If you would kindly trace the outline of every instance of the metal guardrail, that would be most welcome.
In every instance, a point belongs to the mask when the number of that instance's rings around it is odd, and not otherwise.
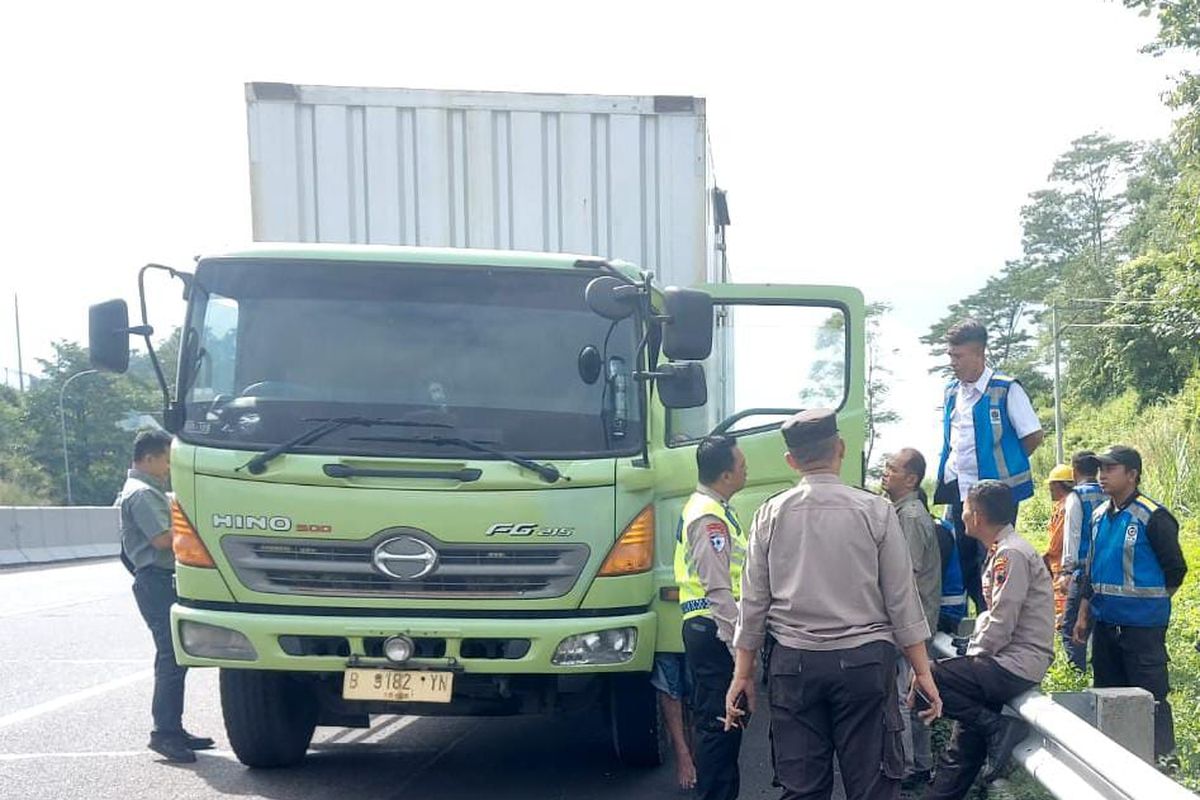
[[[1013,756],[1036,781],[1061,800],[1195,800],[1196,796],[1068,710],[1036,689],[1016,697],[1007,707],[1030,724],[1033,732],[1013,750]],[[940,656],[955,656],[955,651],[950,637],[942,632],[934,636],[933,649]]]

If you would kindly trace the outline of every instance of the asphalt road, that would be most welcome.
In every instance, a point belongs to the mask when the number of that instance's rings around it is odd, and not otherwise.
[[[0,571],[0,798],[89,798],[195,799],[225,797],[306,800],[321,798],[403,798],[407,800],[514,800],[615,798],[638,800],[689,796],[675,787],[673,766],[638,771],[621,766],[611,754],[606,724],[599,714],[558,717],[424,719],[394,716],[375,717],[371,730],[319,728],[306,761],[297,768],[275,771],[248,770],[230,752],[220,713],[215,670],[192,670],[188,679],[185,725],[191,732],[215,737],[218,749],[200,754],[196,765],[166,765],[147,749],[153,647],[130,593],[130,579],[116,559],[42,568]],[[764,718],[751,728],[742,750],[743,799],[776,798],[779,791],[771,788]]]

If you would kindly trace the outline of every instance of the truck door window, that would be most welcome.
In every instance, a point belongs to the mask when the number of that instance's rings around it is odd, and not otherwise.
[[[841,408],[848,388],[846,317],[844,309],[828,305],[803,305],[746,301],[717,305],[713,355],[705,362],[709,391],[708,403],[700,408],[668,411],[667,444],[674,446],[697,441],[733,415],[759,409],[775,409],[770,413],[749,414],[732,423],[727,432],[741,432],[778,426],[790,412],[811,407]]]

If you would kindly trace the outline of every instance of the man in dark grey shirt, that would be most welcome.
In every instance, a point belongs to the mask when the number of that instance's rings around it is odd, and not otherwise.
[[[920,486],[925,474],[926,463],[922,454],[915,449],[905,448],[886,459],[882,478],[882,488],[895,507],[900,526],[908,546],[918,593],[930,632],[936,631],[940,609],[942,585],[941,553],[934,523],[920,492]],[[916,708],[904,708],[901,715],[905,728],[905,760],[906,774],[901,785],[906,790],[919,788],[931,781],[933,764],[931,728],[920,721]],[[912,682],[912,671],[905,659],[898,659],[897,682],[900,698],[906,697]]]
[[[135,438],[133,463],[124,486],[114,505],[120,508],[120,527],[123,563],[134,572],[133,592],[140,612],[152,635],[156,650],[155,681],[152,704],[153,729],[148,747],[172,762],[187,763],[196,761],[194,750],[212,748],[213,739],[189,735],[182,726],[186,669],[176,664],[171,635],[170,610],[176,599],[170,509],[166,492],[169,486],[171,437],[163,431],[143,431]]]

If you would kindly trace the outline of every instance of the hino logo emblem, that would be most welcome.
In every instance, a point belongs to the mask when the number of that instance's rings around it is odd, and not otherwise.
[[[279,532],[286,532],[292,530],[293,522],[289,517],[283,516],[230,514],[214,513],[212,517],[212,524],[214,528],[230,528],[240,530],[259,530]]]
[[[413,536],[404,535],[386,540],[376,547],[372,560],[374,567],[384,575],[403,581],[417,580],[424,577],[434,570],[438,562],[437,553],[429,544]]]

